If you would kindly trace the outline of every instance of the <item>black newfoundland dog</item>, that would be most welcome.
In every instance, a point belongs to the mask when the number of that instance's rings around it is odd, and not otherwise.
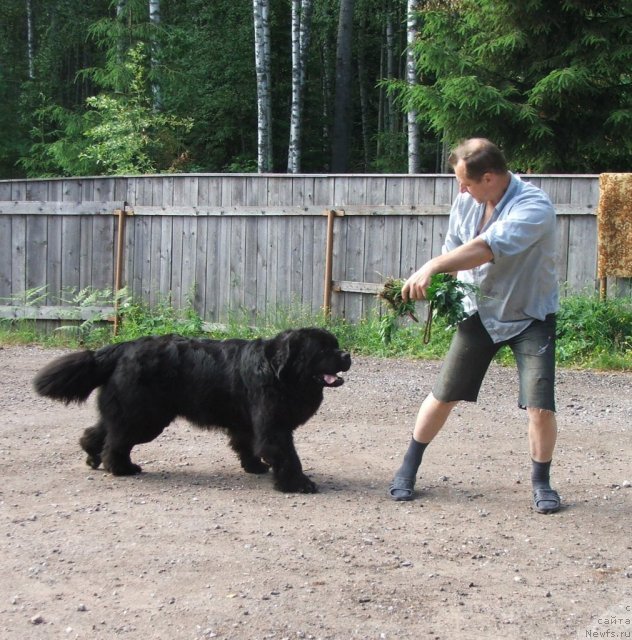
[[[293,441],[293,431],[312,417],[323,401],[323,389],[344,384],[338,373],[350,370],[351,355],[341,350],[334,335],[319,327],[284,331],[271,339],[241,340],[189,339],[174,335],[144,338],[104,347],[96,351],[76,352],[56,359],[41,370],[33,381],[38,394],[68,403],[85,401],[94,389],[101,387],[98,399],[99,418],[97,424],[84,431],[79,443],[87,454],[87,464],[96,469],[101,464],[114,475],[138,474],[142,469],[131,461],[130,452],[135,445],[153,440],[179,415],[202,428],[221,428],[225,430],[244,470],[250,473],[265,473],[271,466],[276,488],[281,491],[311,493],[318,491],[316,485],[305,475]]]

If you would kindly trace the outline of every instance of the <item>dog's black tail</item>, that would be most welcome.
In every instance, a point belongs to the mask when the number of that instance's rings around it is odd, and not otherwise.
[[[38,394],[68,403],[85,401],[93,390],[105,383],[112,374],[121,351],[120,344],[105,347],[96,351],[87,350],[66,355],[54,360],[38,372],[33,381],[34,389]]]

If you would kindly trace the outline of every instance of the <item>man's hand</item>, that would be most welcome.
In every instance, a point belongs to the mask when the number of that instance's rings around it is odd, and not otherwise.
[[[407,279],[402,288],[402,298],[404,302],[410,300],[422,300],[426,298],[426,292],[432,276],[438,273],[450,273],[454,274],[459,271],[467,270],[494,260],[494,256],[487,243],[478,237],[451,251],[436,257],[427,262]]]
[[[430,284],[431,278],[434,273],[430,264],[433,261],[429,261],[422,266],[419,270],[414,273],[407,279],[402,288],[402,298],[404,302],[411,300],[423,300],[426,296],[426,290]]]

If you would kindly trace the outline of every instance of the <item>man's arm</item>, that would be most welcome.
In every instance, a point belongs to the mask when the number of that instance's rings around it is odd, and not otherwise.
[[[404,301],[425,299],[427,290],[432,276],[439,273],[454,273],[479,266],[493,260],[494,256],[491,250],[485,241],[480,238],[476,238],[446,253],[431,259],[407,279],[402,289],[402,297]]]

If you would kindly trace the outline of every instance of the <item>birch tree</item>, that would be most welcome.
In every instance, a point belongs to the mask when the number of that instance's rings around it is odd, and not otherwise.
[[[26,0],[27,31],[27,48],[28,70],[28,76],[29,80],[34,80],[35,76],[34,67],[34,60],[35,56],[34,45],[34,32],[33,23],[32,0]]]
[[[259,174],[271,171],[272,167],[272,116],[271,93],[271,63],[269,17],[269,0],[253,0],[253,12],[255,51],[255,66],[257,85],[257,165]]]
[[[407,43],[406,66],[406,77],[408,85],[413,88],[419,81],[416,68],[414,52],[414,45],[418,34],[417,23],[417,13],[419,4],[419,0],[407,0]],[[409,108],[407,115],[408,165],[408,174],[420,173],[420,158],[419,154],[420,136],[418,118],[418,114],[416,110]]]
[[[396,67],[395,34],[395,30],[393,18],[393,9],[389,7],[385,14],[386,22],[386,72],[388,80],[393,80],[397,78]],[[394,134],[397,129],[397,121],[398,115],[395,108],[395,97],[390,93],[387,98],[385,117],[385,131],[390,134]]]
[[[291,103],[290,132],[288,155],[288,173],[298,173],[301,169],[301,155],[302,151],[301,140],[304,90],[306,79],[306,68],[311,30],[312,0],[292,0],[292,80]]]
[[[151,54],[150,58],[151,74],[151,86],[153,101],[153,107],[154,111],[158,111],[162,110],[162,99],[160,87],[157,77],[158,73],[159,55],[158,30],[160,25],[161,15],[160,0],[149,0],[149,17],[151,28],[150,36],[151,40]]]

